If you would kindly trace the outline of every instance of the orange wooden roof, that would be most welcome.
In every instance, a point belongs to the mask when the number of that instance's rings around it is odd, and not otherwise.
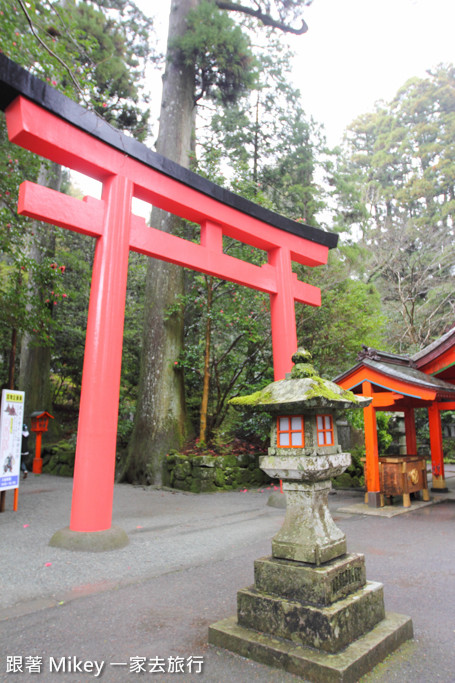
[[[415,363],[417,368],[426,374],[435,376],[450,383],[455,384],[455,326],[451,330],[413,356],[412,359]]]
[[[371,382],[374,394],[373,407],[384,410],[398,410],[408,407],[420,407],[434,403],[455,402],[455,386],[441,379],[428,375],[417,368],[414,360],[409,357],[386,353],[365,347],[359,355],[359,362],[354,366],[337,377],[333,380],[343,388],[358,393],[362,393],[362,383],[366,381]]]

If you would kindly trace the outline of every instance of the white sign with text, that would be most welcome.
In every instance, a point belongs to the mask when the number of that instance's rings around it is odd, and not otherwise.
[[[21,449],[24,406],[24,400],[25,392],[3,389],[2,394],[0,417],[0,491],[18,488],[20,479],[20,471]]]

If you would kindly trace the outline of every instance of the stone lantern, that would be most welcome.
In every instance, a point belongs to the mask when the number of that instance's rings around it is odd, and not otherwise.
[[[342,473],[351,463],[351,454],[342,452],[337,439],[336,416],[348,408],[366,406],[371,399],[357,396],[318,376],[310,362],[311,355],[301,348],[293,357],[294,367],[286,379],[274,382],[252,395],[232,399],[231,404],[241,409],[266,412],[272,416],[271,440],[267,455],[259,459],[261,468],[272,477],[281,479],[286,499],[286,514],[282,527],[272,540],[272,556],[255,561],[255,585],[238,592],[238,617],[219,622],[209,628],[209,642],[262,662],[274,665],[316,681],[355,681],[405,640],[412,637],[412,621],[406,616],[385,614],[382,584],[366,581],[364,555],[347,553],[345,534],[336,526],[328,507],[328,495],[331,488],[331,478]]]
[[[371,401],[342,389],[335,384],[318,376],[310,362],[312,356],[306,351],[301,349],[291,358],[295,364],[291,373],[285,380],[274,382],[253,395],[234,398],[230,403],[240,408],[265,411],[272,415],[271,438],[267,456],[260,458],[260,466],[269,476],[282,480],[286,501],[286,517],[282,528],[272,541],[272,557],[311,563],[319,565],[346,553],[346,537],[334,523],[328,508],[328,495],[331,488],[331,478],[340,474],[350,465],[351,457],[349,453],[342,453],[337,438],[336,415],[347,408],[362,407]]]

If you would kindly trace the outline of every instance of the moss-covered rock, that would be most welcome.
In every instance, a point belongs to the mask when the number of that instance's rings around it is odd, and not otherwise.
[[[214,468],[218,459],[217,457],[213,456],[203,455],[198,456],[193,456],[191,458],[193,466],[201,467]]]
[[[249,469],[239,468],[238,471],[237,478],[237,482],[241,485],[248,485],[251,483],[252,479],[252,473]]]
[[[215,470],[214,468],[202,467],[194,466],[193,462],[192,473],[193,478],[200,479],[206,481],[214,481]]]
[[[307,363],[301,363],[294,366],[291,371],[291,376],[293,379],[297,379],[309,377],[315,377],[317,374],[314,368],[311,364]]]
[[[176,480],[183,480],[187,478],[191,473],[192,468],[190,460],[185,456],[178,456],[175,463],[174,468],[174,475]]]
[[[176,460],[177,460],[178,454],[174,452],[170,452],[166,457],[165,460],[168,465],[171,465],[175,464]]]
[[[257,456],[253,453],[240,453],[236,458],[237,465],[241,467],[246,467],[248,466],[253,468],[257,467]]]
[[[76,436],[61,441],[51,447],[47,447],[43,452],[43,465],[42,472],[52,474],[59,476],[73,476],[74,471],[74,467],[76,447]]]
[[[56,473],[60,476],[68,477],[72,477],[73,475],[74,467],[71,466],[67,464],[62,464],[58,466]]]
[[[192,492],[193,493],[201,493],[202,485],[202,484],[201,480],[196,479],[192,479],[188,490]]]
[[[218,487],[223,488],[225,487],[226,483],[225,477],[225,473],[222,467],[216,467],[215,470],[214,482]]]
[[[175,488],[179,490],[187,491],[191,491],[193,483],[198,481],[199,480],[194,480],[190,478],[188,479],[178,479],[176,477],[173,483],[173,488]]]
[[[201,484],[200,491],[202,493],[207,493],[214,492],[218,489],[217,488],[215,484],[214,481],[206,480],[201,480],[200,483]]]
[[[258,457],[256,453],[243,450],[239,454],[231,453],[218,456],[206,454],[184,455],[175,453],[167,457],[163,466],[163,484],[182,490],[198,493],[234,489],[257,484],[259,485],[270,478],[260,470]]]
[[[242,408],[252,408],[256,406],[260,406],[264,403],[272,402],[272,393],[269,391],[260,390],[258,391],[246,396],[238,396],[233,398],[229,400],[229,403],[235,407]]]
[[[239,464],[238,460],[236,456],[232,454],[228,455],[225,455],[223,458],[224,463],[224,467],[234,467],[234,468],[239,466]]]

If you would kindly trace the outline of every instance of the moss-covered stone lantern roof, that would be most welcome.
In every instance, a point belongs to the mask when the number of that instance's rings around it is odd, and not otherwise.
[[[370,403],[372,399],[362,397],[343,389],[336,384],[319,376],[311,363],[311,353],[301,348],[293,355],[292,360],[295,365],[285,379],[273,382],[262,389],[249,395],[236,397],[230,400],[230,404],[237,408],[253,411],[261,411],[274,414],[299,410],[324,407],[339,410],[364,407]]]

